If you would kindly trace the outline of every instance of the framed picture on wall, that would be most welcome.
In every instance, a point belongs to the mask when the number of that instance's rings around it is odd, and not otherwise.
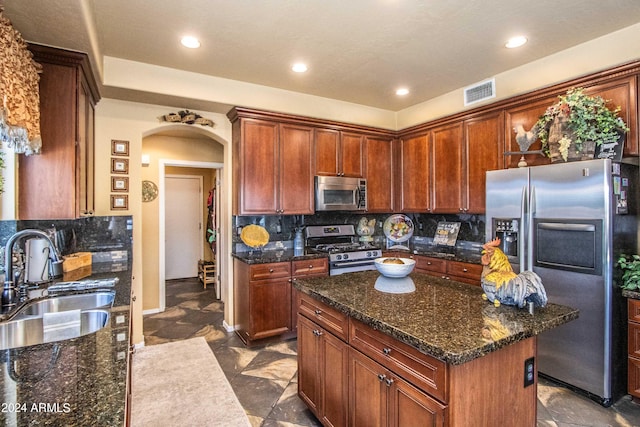
[[[111,154],[117,156],[129,156],[129,141],[121,140],[111,140]]]
[[[111,210],[124,210],[128,209],[128,195],[111,195]]]
[[[111,173],[118,174],[128,174],[129,165],[129,161],[128,159],[116,158],[111,158]]]
[[[129,178],[127,177],[112,176],[111,179],[111,191],[114,192],[128,192],[129,188]]]

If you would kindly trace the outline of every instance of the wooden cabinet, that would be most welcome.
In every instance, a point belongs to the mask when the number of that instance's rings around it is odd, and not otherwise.
[[[446,363],[425,355],[410,347],[351,318],[350,335],[350,344],[352,348],[349,359],[350,403],[350,417],[352,426],[443,426],[446,418],[447,405],[438,400],[446,401]]]
[[[482,270],[482,265],[438,258],[421,255],[394,253],[389,253],[385,252],[382,256],[391,256],[408,257],[415,260],[416,264],[414,270],[415,272],[427,274],[438,277],[443,279],[456,281],[474,285],[480,285],[480,281]]]
[[[636,399],[640,399],[640,300],[632,299],[628,299],[628,393]]]
[[[62,50],[39,45],[29,45],[35,60],[43,66],[39,84],[41,122],[42,154],[20,157],[18,171],[18,219],[33,219],[74,218],[94,215],[94,108],[100,97],[86,54]]]
[[[393,163],[394,161],[394,144],[392,140],[383,138],[367,137],[365,140],[365,177],[367,181],[367,196],[368,212],[373,212],[388,213],[394,211],[394,184],[395,184]]]
[[[297,260],[291,261],[291,266],[292,282],[294,282],[300,278],[317,277],[328,276],[328,258],[325,257],[321,258],[304,260]],[[291,292],[292,309],[291,310],[291,329],[294,334],[297,331],[298,317],[298,293],[296,289],[292,287]]]
[[[431,166],[433,179],[431,211],[435,213],[459,213],[465,209],[465,202],[463,198],[463,188],[466,184],[464,172],[463,131],[462,122],[456,122],[432,130],[432,159]]]
[[[348,317],[305,295],[300,295],[300,310],[298,333],[298,393],[318,419],[326,426],[348,426],[348,361],[349,347],[343,332],[348,330]]]
[[[504,115],[500,112],[482,115],[463,121],[464,133],[464,160],[465,184],[463,188],[463,211],[470,213],[485,213],[486,171],[501,169],[504,163],[503,156],[504,122]]]
[[[314,214],[314,205],[312,157],[312,147],[313,129],[305,126],[282,124],[272,121],[243,118],[237,118],[233,124],[234,139],[233,144],[234,190],[234,214],[241,215],[270,214]]]
[[[398,147],[398,169],[397,176],[399,177],[397,191],[399,202],[398,210],[402,212],[432,212],[430,193],[431,184],[430,179],[430,144],[429,140],[430,134],[428,133],[399,140]]]
[[[363,152],[364,154],[364,136],[360,134],[330,129],[315,129],[315,174],[333,176],[363,177],[364,171]]]
[[[238,260],[234,260],[234,308],[236,317],[235,322],[238,327],[236,331],[239,336],[247,345],[251,345],[255,340],[281,335],[289,331],[291,327],[291,262],[286,262],[251,265]]]

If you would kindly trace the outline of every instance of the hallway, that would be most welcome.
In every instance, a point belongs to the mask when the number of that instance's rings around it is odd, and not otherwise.
[[[320,426],[320,424],[297,396],[297,379],[296,340],[289,341],[248,349],[234,333],[228,333],[222,328],[223,312],[223,303],[215,299],[213,289],[209,288],[205,290],[196,278],[166,281],[166,312],[144,316],[145,346],[200,336],[205,337],[251,422],[254,427],[298,427]],[[630,401],[629,395],[623,398],[610,408],[604,408],[588,399],[540,378],[538,389],[538,426],[564,427],[597,426],[640,426],[640,406]]]

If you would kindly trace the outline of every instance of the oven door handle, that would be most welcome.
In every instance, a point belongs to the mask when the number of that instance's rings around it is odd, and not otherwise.
[[[346,260],[348,261],[335,261],[330,263],[330,267],[331,266],[338,268],[350,267],[361,266],[373,265],[374,261],[372,260],[354,261]]]

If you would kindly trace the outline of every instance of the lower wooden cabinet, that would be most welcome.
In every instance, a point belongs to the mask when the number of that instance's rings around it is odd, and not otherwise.
[[[474,285],[480,285],[480,281],[482,270],[482,265],[431,257],[423,255],[418,255],[395,252],[385,252],[382,256],[408,257],[416,261],[414,272],[423,273],[442,278],[442,279],[451,280]]]
[[[628,299],[628,393],[635,398],[640,398],[640,300]]]
[[[320,421],[326,426],[348,426],[348,361],[349,345],[315,323],[303,316],[299,316],[298,327],[298,391],[300,396]]]
[[[328,276],[328,258],[316,258],[318,259],[300,260],[295,260],[291,262],[291,266],[292,282],[304,278]],[[298,314],[297,305],[298,298],[296,289],[292,287],[291,292],[292,309],[291,310],[291,328],[293,334],[297,331]]]
[[[350,424],[355,427],[359,426],[366,427],[373,426],[408,427],[443,426],[445,421],[446,406],[439,402],[355,349],[351,349],[349,355]]]

